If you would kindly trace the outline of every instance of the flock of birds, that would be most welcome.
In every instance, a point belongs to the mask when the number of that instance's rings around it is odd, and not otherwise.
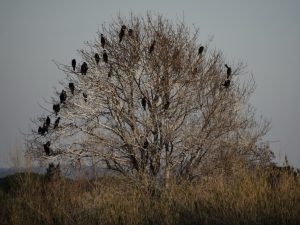
[[[53,104],[53,110],[56,116],[58,116],[60,109],[60,104],[65,104],[67,97],[67,93],[64,89],[60,94],[60,103],[56,104]],[[51,120],[48,115],[45,121],[44,120],[43,126],[38,128],[38,134],[43,135],[47,134],[51,124]],[[226,79],[222,85],[226,88],[230,87],[232,69],[226,63],[225,66],[227,69],[227,75]],[[103,53],[102,58],[105,63],[108,63],[108,55],[105,49],[106,40],[103,34],[101,34],[101,45],[103,49]],[[50,146],[52,142],[48,141],[44,144],[44,150],[47,156],[51,156],[51,151]],[[119,43],[121,43],[125,35],[125,32],[127,28],[125,25],[122,25],[119,34]],[[86,75],[88,70],[88,66],[86,62],[83,62],[80,68],[80,72],[82,75]],[[155,51],[156,39],[151,44],[148,51],[149,54],[151,54]],[[143,97],[141,100],[141,105],[146,112],[147,106],[147,98]],[[60,121],[60,117],[57,117],[54,123],[52,129],[57,129]],[[75,87],[74,83],[69,83],[69,88],[72,95],[74,95]],[[97,65],[98,65],[100,61],[100,57],[98,53],[93,56]],[[72,59],[71,64],[73,71],[77,70],[76,69],[76,59]],[[201,56],[204,50],[204,46],[200,46],[198,50],[198,55]],[[128,36],[133,36],[133,29],[128,29]],[[87,100],[87,94],[83,92],[83,96],[85,103]],[[146,140],[143,147],[147,148],[150,143]],[[164,107],[165,109],[169,107],[170,102],[168,100]]]

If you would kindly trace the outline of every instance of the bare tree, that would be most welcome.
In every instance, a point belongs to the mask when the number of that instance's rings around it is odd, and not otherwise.
[[[221,52],[216,50],[208,50],[208,44],[198,45],[199,29],[191,29],[182,21],[173,23],[160,15],[156,16],[148,14],[144,17],[130,15],[128,19],[119,16],[106,26],[102,25],[102,30],[95,41],[86,43],[86,48],[79,51],[83,62],[68,65],[58,64],[58,68],[66,74],[66,78],[62,83],[65,92],[55,92],[59,96],[52,99],[56,113],[51,114],[52,121],[60,117],[56,126],[51,123],[45,132],[43,124],[46,118],[39,118],[36,123],[41,129],[35,127],[27,139],[28,147],[27,153],[32,155],[37,159],[58,159],[67,162],[85,162],[90,159],[102,166],[133,178],[144,176],[155,178],[161,177],[167,180],[171,176],[180,176],[193,178],[236,160],[245,160],[249,162],[258,162],[269,159],[269,149],[260,144],[261,139],[269,129],[269,122],[255,119],[255,112],[249,103],[249,98],[254,90],[254,83],[252,79],[242,81],[238,76],[245,73],[243,63],[227,66]]]

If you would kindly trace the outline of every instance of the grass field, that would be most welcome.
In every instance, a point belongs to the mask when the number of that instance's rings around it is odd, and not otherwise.
[[[168,188],[151,188],[147,185],[132,183],[122,177],[104,177],[94,180],[60,178],[53,180],[45,179],[44,175],[25,173],[18,174],[2,179],[0,183],[0,224],[27,225],[58,225],[62,224],[69,225],[124,224],[176,224],[180,225],[189,224],[252,224],[300,224],[300,197],[299,178],[284,172],[276,178],[276,182],[270,182],[270,171],[257,170],[253,171],[244,170],[232,176],[219,175],[207,177],[198,182],[172,182]]]

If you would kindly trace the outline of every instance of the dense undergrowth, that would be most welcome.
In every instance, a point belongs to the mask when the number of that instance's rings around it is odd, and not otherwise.
[[[47,179],[42,175],[28,173],[18,174],[2,179],[0,193],[0,224],[22,225],[26,224],[35,225],[63,225],[130,224],[221,224],[300,224],[300,197],[299,178],[284,172],[274,180],[269,171],[262,171],[258,169],[250,172],[246,170],[230,176],[222,175],[207,177],[198,182],[174,182],[167,188],[150,189],[148,185],[136,185],[123,178],[113,177],[105,177],[95,180],[76,179],[72,180],[65,178],[60,178],[52,180]]]

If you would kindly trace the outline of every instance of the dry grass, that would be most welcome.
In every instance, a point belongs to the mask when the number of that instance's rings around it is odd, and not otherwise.
[[[37,175],[27,174],[20,175],[8,193],[0,192],[0,224],[25,225],[23,224],[39,225],[70,224],[74,225],[105,224],[225,224],[300,224],[300,198],[299,179],[287,174],[282,175],[275,186],[271,186],[268,182],[269,173],[257,171],[253,172],[244,171],[230,177],[220,175],[203,179],[201,182],[195,183],[182,182],[178,184],[173,183],[168,189],[161,189],[151,190],[145,186],[138,186],[121,178],[106,177],[93,181],[78,179],[74,181],[66,179],[60,179],[50,182]]]

